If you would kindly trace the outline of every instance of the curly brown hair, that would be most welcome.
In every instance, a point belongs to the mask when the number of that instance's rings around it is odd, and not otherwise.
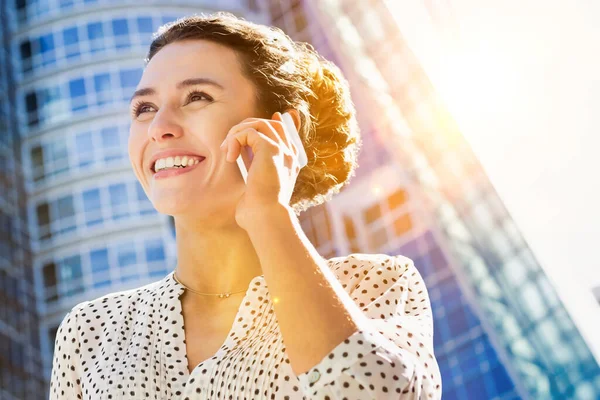
[[[348,83],[337,66],[323,57],[308,43],[294,41],[280,29],[250,22],[227,12],[218,12],[209,14],[198,14],[184,17],[164,25],[155,34],[145,61],[146,65],[160,49],[173,42],[192,39],[202,39],[218,43],[234,50],[241,62],[243,74],[257,87],[257,105],[264,112],[258,118],[268,118],[275,112],[292,108],[298,111],[301,123],[299,134],[308,157],[308,164],[300,172],[289,204],[297,215],[310,207],[324,203],[340,190],[355,174],[358,155],[362,142]]]

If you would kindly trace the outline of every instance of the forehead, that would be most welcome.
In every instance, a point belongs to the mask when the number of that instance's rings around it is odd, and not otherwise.
[[[157,52],[147,65],[144,71],[138,87],[154,86],[165,84],[172,86],[184,79],[201,77],[215,80],[227,88],[234,87],[247,79],[242,75],[242,70],[239,60],[235,51],[225,46],[206,40],[182,40],[167,45]]]

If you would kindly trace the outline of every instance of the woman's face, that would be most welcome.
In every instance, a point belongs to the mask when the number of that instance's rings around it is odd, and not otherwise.
[[[170,215],[193,214],[206,217],[219,214],[224,209],[234,210],[237,200],[243,191],[244,185],[236,163],[226,163],[226,154],[219,149],[230,128],[249,117],[257,117],[254,84],[244,77],[235,52],[227,47],[206,40],[186,40],[167,45],[158,52],[146,66],[130,106],[131,124],[128,148],[134,172],[157,211]],[[176,154],[190,154],[203,161],[190,167],[174,170],[181,173],[174,176],[154,175],[152,159],[164,151],[174,151],[174,162]],[[167,158],[170,154],[164,154],[159,158]],[[213,84],[200,80],[213,80]]]

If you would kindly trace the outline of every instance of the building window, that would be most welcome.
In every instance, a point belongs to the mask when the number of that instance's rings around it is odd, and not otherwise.
[[[94,153],[95,155],[93,144],[92,136],[91,132],[85,132],[77,135],[75,139],[76,149],[77,156],[79,160],[79,167],[84,167],[90,165],[94,162]]]
[[[83,78],[72,80],[69,83],[69,93],[71,104],[71,111],[75,112],[78,111],[87,109],[87,105],[86,92],[85,82]]]
[[[90,256],[92,275],[93,286],[96,288],[105,286],[110,284],[110,268],[108,254],[108,250],[104,248],[105,249],[94,250],[90,252]]]
[[[58,221],[57,221],[60,225],[59,231],[62,235],[67,232],[74,231],[76,227],[75,212],[72,195],[69,195],[58,199],[57,204],[57,209]]]
[[[32,69],[32,64],[31,55],[32,57],[31,41],[28,39],[20,44],[20,52],[22,67],[23,72],[30,72]]]
[[[43,240],[51,238],[52,234],[50,228],[50,215],[49,206],[47,202],[39,204],[36,209],[37,222],[39,234],[39,239]]]
[[[106,73],[102,73],[94,76],[94,86],[96,97],[96,105],[102,105],[108,103],[112,101],[112,97],[111,84],[110,74]]]
[[[108,127],[101,130],[102,145],[104,152],[104,160],[107,162],[120,161],[123,157],[124,154],[123,149],[127,146],[121,146],[120,144],[119,129],[115,126],[111,126],[113,127]]]
[[[65,288],[64,296],[71,296],[84,291],[84,288],[82,275],[81,258],[79,254],[65,258],[61,263],[60,272],[61,280]]]
[[[50,33],[39,37],[38,41],[40,52],[42,59],[42,66],[54,65],[56,61],[56,56],[54,38],[52,33]]]
[[[37,96],[35,92],[27,93],[25,98],[27,115],[27,123],[30,127],[38,124],[39,122],[38,109]]]
[[[80,57],[79,39],[78,29],[76,25],[75,27],[71,27],[63,30],[63,41],[65,54],[68,59],[76,59]]]
[[[167,272],[165,262],[165,254],[162,239],[153,239],[151,240],[146,240],[144,244],[145,244],[145,253],[148,270],[150,276],[162,276]]]
[[[130,38],[129,34],[128,21],[125,19],[117,19],[112,21],[112,27],[114,36],[113,36],[115,43],[116,48],[119,49],[130,48]]]
[[[112,218],[115,220],[123,218],[129,216],[129,206],[127,194],[127,190],[125,184],[109,185],[109,191],[112,214]]]
[[[89,41],[89,45],[91,53],[94,53],[105,50],[104,33],[102,22],[95,22],[87,24],[87,32]]]
[[[100,193],[99,189],[91,189],[83,192],[83,199],[85,218],[86,224],[88,227],[99,224],[103,223],[103,218],[102,214]]]
[[[43,146],[37,145],[31,149],[32,172],[32,175],[35,182],[42,180],[45,176],[44,165]]]
[[[56,270],[56,266],[54,262],[47,263],[43,267],[43,280],[45,291],[45,300],[50,302],[58,300],[57,285]]]

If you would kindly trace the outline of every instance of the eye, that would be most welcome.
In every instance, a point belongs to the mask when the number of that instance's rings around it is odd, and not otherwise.
[[[149,103],[145,103],[141,101],[140,101],[136,103],[132,110],[132,114],[136,117],[140,115],[146,107],[151,107]]]
[[[210,101],[214,100],[208,95],[204,92],[198,91],[190,91],[192,92],[188,93],[188,100],[190,100],[189,102],[193,101],[192,99],[199,97],[202,97],[209,101]]]
[[[204,92],[200,92],[196,90],[192,90],[191,92],[186,95],[188,102],[185,104],[188,104],[194,101],[201,100],[203,99],[212,102],[214,99]],[[134,117],[138,117],[143,114],[149,111],[153,107],[150,103],[146,103],[141,101],[139,101],[133,108],[131,112]]]

